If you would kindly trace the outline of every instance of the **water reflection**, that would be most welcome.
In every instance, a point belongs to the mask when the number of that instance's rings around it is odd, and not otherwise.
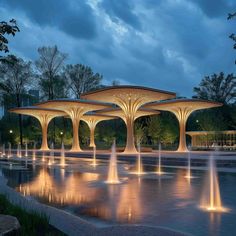
[[[225,235],[224,232],[232,232],[232,235],[236,235],[236,231],[234,224],[236,215],[234,211],[230,212],[227,216],[201,211],[198,207],[199,201],[204,180],[203,176],[203,172],[199,173],[199,178],[192,179],[190,185],[185,176],[185,170],[175,170],[171,178],[149,178],[148,174],[138,178],[136,175],[129,176],[127,180],[118,185],[108,185],[104,183],[106,179],[107,168],[96,169],[96,174],[92,167],[87,168],[91,170],[84,173],[74,170],[77,168],[70,168],[70,163],[64,168],[57,167],[48,168],[47,165],[41,166],[36,165],[35,170],[28,164],[29,170],[25,171],[15,171],[7,169],[2,170],[3,175],[8,179],[8,184],[15,188],[23,194],[32,196],[44,203],[58,207],[77,215],[91,219],[102,220],[108,222],[152,225],[172,228],[190,233],[194,235]],[[228,174],[227,177],[220,180],[222,185],[222,199],[231,204],[228,205],[235,205],[236,193],[236,188],[234,184],[236,180],[236,176]],[[225,200],[225,193],[227,189],[227,196]],[[227,217],[223,224],[224,217]],[[124,177],[120,172],[121,178]]]
[[[92,173],[71,173],[66,180],[62,183],[57,182],[51,172],[47,168],[42,168],[37,176],[34,180],[24,184],[20,184],[20,186],[16,189],[24,195],[30,195],[38,197],[50,203],[57,204],[65,205],[72,204],[80,204],[88,202],[93,200],[96,196],[96,188],[89,188],[85,181],[93,181],[98,179],[98,174]],[[64,179],[64,175],[62,179]]]

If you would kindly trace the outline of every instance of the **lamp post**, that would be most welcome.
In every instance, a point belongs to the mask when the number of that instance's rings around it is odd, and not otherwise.
[[[63,133],[64,135],[63,131],[60,132],[61,140],[61,145],[63,142]]]

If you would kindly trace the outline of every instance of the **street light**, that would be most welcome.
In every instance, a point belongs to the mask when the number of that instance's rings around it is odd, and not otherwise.
[[[63,131],[60,132],[61,138],[61,145],[63,141],[63,133],[64,135]]]
[[[9,130],[9,133],[12,134],[13,132],[13,130]]]

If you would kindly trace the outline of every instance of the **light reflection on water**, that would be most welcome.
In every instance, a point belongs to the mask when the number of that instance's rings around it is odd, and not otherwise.
[[[115,223],[128,223],[132,224],[137,223],[151,225],[168,227],[197,235],[236,235],[236,231],[234,226],[235,216],[234,210],[228,214],[209,213],[201,211],[198,207],[201,196],[202,187],[203,183],[202,172],[195,173],[200,177],[190,181],[185,178],[185,171],[180,169],[173,172],[171,178],[165,179],[158,178],[138,177],[134,175],[130,175],[127,181],[119,185],[108,185],[103,182],[106,180],[106,169],[94,174],[92,167],[90,172],[68,171],[59,167],[52,168],[48,168],[41,166],[37,166],[29,171],[14,171],[3,169],[2,173],[8,180],[8,184],[15,189],[25,195],[34,197],[40,201],[63,209],[88,219],[97,219]],[[223,201],[232,208],[236,205],[236,190],[235,186],[236,176],[232,174],[223,174],[220,180]]]

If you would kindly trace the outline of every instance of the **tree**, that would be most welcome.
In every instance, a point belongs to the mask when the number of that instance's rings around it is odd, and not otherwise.
[[[231,103],[235,101],[236,93],[236,77],[232,74],[230,74],[225,77],[223,72],[219,73],[221,74],[214,74],[210,76],[207,76],[200,82],[199,87],[194,87],[194,92],[197,94],[192,97],[196,98],[210,100],[224,103],[225,104]]]
[[[16,57],[12,55],[10,55],[0,62],[0,91],[1,89],[3,95],[7,96],[14,100],[15,105],[19,108],[22,104],[22,95],[26,93],[26,89],[33,76],[33,74],[31,66],[31,62],[26,62],[22,59]],[[23,143],[22,126],[22,117],[20,114],[19,116],[20,140],[21,144]]]
[[[234,45],[233,48],[236,49],[236,35],[233,33],[228,37],[234,41]],[[236,18],[236,12],[232,13],[233,14],[229,13],[227,19],[230,20],[234,18],[235,16]],[[235,59],[235,63],[236,65],[236,61]]]
[[[146,128],[142,123],[138,122],[136,122],[134,126],[135,140],[137,144],[141,144],[143,140],[145,134]]]
[[[5,35],[10,35],[15,36],[16,33],[20,31],[17,25],[16,20],[13,19],[8,22],[2,21],[0,23],[0,51],[2,51],[6,53],[9,52],[8,44],[8,40]]]
[[[151,138],[153,143],[156,144],[159,142],[160,142],[162,134],[163,128],[163,126],[162,121],[160,116],[151,116],[148,121],[148,126],[147,124],[148,130],[147,128],[148,134]]]
[[[61,97],[61,92],[64,91],[64,86],[65,84],[62,77],[60,76],[60,72],[61,72],[65,61],[67,57],[67,55],[63,53],[58,50],[57,46],[53,46],[55,47],[40,47],[38,50],[39,56],[39,58],[40,59],[36,60],[35,64],[39,72],[38,81],[39,79],[39,85],[44,98],[47,99],[53,99],[59,97]]]
[[[79,98],[82,93],[97,89],[101,86],[101,84],[102,76],[98,73],[93,73],[92,69],[88,66],[86,66],[81,64],[78,64],[74,65],[67,65],[64,69],[64,75],[67,81],[68,81],[69,87],[74,97]]]

